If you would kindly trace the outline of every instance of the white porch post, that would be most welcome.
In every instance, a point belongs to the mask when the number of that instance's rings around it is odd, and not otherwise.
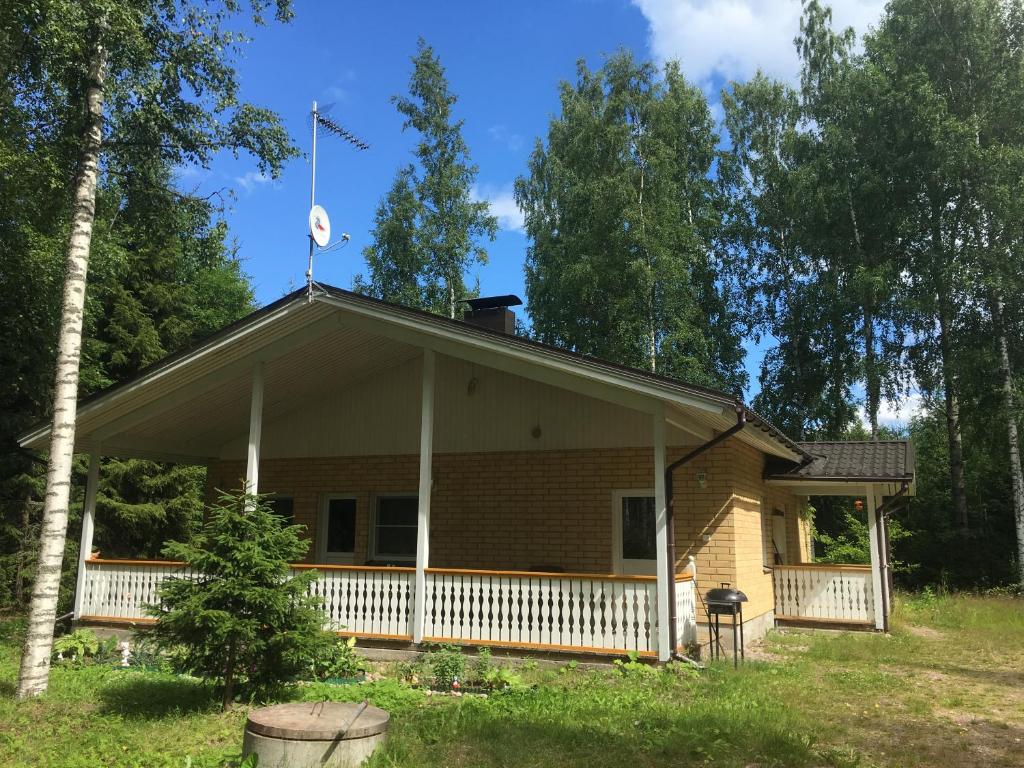
[[[86,488],[84,500],[80,548],[74,607],[74,618],[79,619],[82,615],[85,595],[86,561],[91,554],[93,542],[95,510],[98,488],[100,457],[98,450],[90,453]]]
[[[264,393],[264,371],[262,362],[257,362],[254,366],[252,374],[250,412],[250,418],[246,473],[246,482],[245,493],[254,495],[258,493],[258,485],[262,416]]]
[[[866,500],[871,566],[874,618],[876,629],[881,630],[885,629],[884,611],[885,611],[883,578],[882,569],[882,554],[879,547],[878,532],[879,520],[876,512],[877,504],[874,485],[867,485],[866,490]]]
[[[413,625],[413,642],[419,643],[423,642],[425,621],[426,597],[426,575],[425,570],[429,564],[429,543],[432,476],[432,455],[435,376],[436,361],[434,350],[425,349],[423,357],[421,403],[420,463],[419,467],[418,518]]]
[[[674,649],[670,648],[669,605],[669,575],[667,519],[667,504],[665,478],[666,464],[665,431],[665,422],[663,408],[659,405],[653,416],[654,478],[656,519],[657,589],[658,631],[657,643],[658,659],[663,662],[668,661]]]

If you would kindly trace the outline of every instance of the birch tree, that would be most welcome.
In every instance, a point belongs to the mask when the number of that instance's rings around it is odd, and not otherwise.
[[[28,628],[20,669],[17,692],[18,698],[26,698],[46,691],[68,517],[74,444],[82,329],[88,266],[95,206],[98,168],[102,137],[104,80],[106,76],[107,53],[104,43],[107,23],[102,19],[95,31],[86,84],[86,117],[81,143],[80,166],[74,188],[72,214],[57,352],[53,412],[39,557],[28,620]]]
[[[660,71],[623,53],[610,57],[598,72],[579,62],[577,82],[560,84],[560,113],[551,120],[545,140],[537,140],[526,175],[516,181],[516,199],[525,216],[525,229],[530,240],[526,263],[528,305],[535,333],[542,341],[647,370],[736,391],[745,384],[737,316],[719,282],[722,253],[718,250],[722,203],[711,177],[717,137],[708,106],[700,90],[686,82],[675,62]]]
[[[274,113],[238,101],[232,58],[245,38],[222,29],[221,24],[239,11],[235,2],[209,2],[197,7],[182,1],[139,0],[131,4],[99,0],[51,3],[39,14],[26,5],[22,35],[35,43],[27,46],[40,61],[13,71],[22,102],[46,114],[57,98],[81,104],[81,117],[70,110],[68,135],[78,147],[78,168],[73,186],[54,390],[52,430],[38,569],[29,612],[29,624],[16,695],[23,699],[46,691],[67,526],[86,285],[99,174],[130,166],[141,157],[155,157],[170,163],[207,163],[221,149],[247,150],[256,157],[260,169],[275,174],[294,150]],[[252,20],[261,24],[268,0],[251,0]],[[287,0],[277,0],[274,15],[283,22],[291,16]]]
[[[497,232],[497,219],[489,213],[489,203],[473,199],[473,186],[479,169],[472,162],[462,134],[463,121],[452,117],[456,96],[450,91],[445,71],[435,51],[421,38],[418,43],[407,96],[396,96],[391,100],[405,119],[403,130],[413,129],[420,135],[414,151],[417,163],[400,169],[393,185],[378,208],[372,244],[363,251],[369,267],[369,277],[358,276],[355,289],[382,299],[404,303],[454,318],[458,311],[458,301],[467,296],[466,273],[475,265],[487,263],[487,255],[481,240],[493,240]]]

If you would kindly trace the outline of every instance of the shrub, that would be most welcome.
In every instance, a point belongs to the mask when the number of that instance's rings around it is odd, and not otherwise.
[[[100,641],[90,629],[77,629],[72,632],[59,638],[54,641],[52,651],[55,657],[71,662],[83,663],[87,657],[93,656],[100,650]]]
[[[627,660],[618,659],[614,660],[613,664],[622,674],[628,677],[652,677],[657,676],[659,672],[658,668],[640,661],[638,652],[630,651],[627,655]]]
[[[471,678],[474,683],[482,684],[488,673],[494,669],[491,649],[484,647],[478,649],[478,653],[471,666]]]
[[[173,542],[164,547],[165,556],[185,562],[197,577],[167,579],[160,589],[161,606],[149,606],[149,613],[158,619],[150,634],[160,650],[171,650],[182,670],[215,680],[220,684],[223,708],[230,708],[237,691],[256,698],[268,695],[284,683],[307,671],[326,639],[319,599],[309,596],[307,590],[317,574],[312,570],[292,577],[288,564],[304,557],[309,545],[298,536],[302,526],[286,525],[272,511],[264,498],[239,492],[232,494],[222,493],[208,515],[201,531],[188,543]]]
[[[432,673],[435,687],[442,690],[450,689],[456,681],[464,679],[465,673],[465,659],[459,647],[449,644],[440,646],[435,650],[428,653],[428,663]]]
[[[172,671],[172,665],[168,657],[151,638],[143,635],[137,635],[133,640],[129,662],[130,666],[166,673]]]
[[[493,691],[513,690],[524,688],[525,684],[520,676],[508,668],[502,667],[493,667],[485,673],[480,682],[483,688]]]
[[[355,650],[356,638],[352,637],[346,639],[332,636],[327,640],[314,658],[312,671],[315,679],[342,678],[354,678],[366,672],[368,668],[368,662]]]

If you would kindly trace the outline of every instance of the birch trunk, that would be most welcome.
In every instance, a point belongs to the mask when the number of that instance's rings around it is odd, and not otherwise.
[[[99,36],[91,53],[86,94],[86,115],[74,195],[55,374],[53,419],[37,574],[30,603],[28,631],[21,662],[17,692],[18,700],[44,693],[47,688],[63,556],[67,531],[85,292],[95,206],[99,156],[102,138],[103,92],[106,62],[106,51]]]
[[[939,310],[938,314],[943,385],[945,393],[945,408],[954,522],[962,534],[969,530],[969,520],[965,485],[959,404],[953,370],[952,349],[949,335],[950,331],[946,297],[938,296]]]
[[[1016,406],[1014,392],[1014,385],[1009,353],[1009,346],[1003,323],[1003,300],[1001,294],[997,292],[992,295],[991,312],[997,336],[1000,358],[1000,379],[1006,412],[1010,467],[1012,486],[1013,509],[1016,525],[1018,580],[1024,587],[1024,472],[1022,472],[1019,436],[1017,426]]]
[[[874,290],[869,288],[869,295],[865,298],[863,306],[863,329],[865,356],[864,368],[866,399],[866,411],[869,421],[872,440],[878,440],[879,436],[878,420],[881,386],[875,351],[874,322],[873,306],[874,302]],[[848,181],[846,190],[847,195],[848,210],[859,264],[867,264],[850,186]]]

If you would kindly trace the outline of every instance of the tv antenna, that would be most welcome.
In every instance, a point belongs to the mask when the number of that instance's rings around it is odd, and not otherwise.
[[[312,113],[311,191],[309,221],[309,249],[308,266],[306,271],[308,299],[311,303],[313,294],[313,259],[315,251],[318,247],[324,252],[342,247],[350,241],[349,233],[342,233],[340,241],[330,246],[330,222],[326,210],[316,203],[316,166],[317,128],[320,124],[329,132],[339,137],[359,150],[369,149],[369,145],[364,142],[334,121],[319,112],[317,102],[312,102]]]

